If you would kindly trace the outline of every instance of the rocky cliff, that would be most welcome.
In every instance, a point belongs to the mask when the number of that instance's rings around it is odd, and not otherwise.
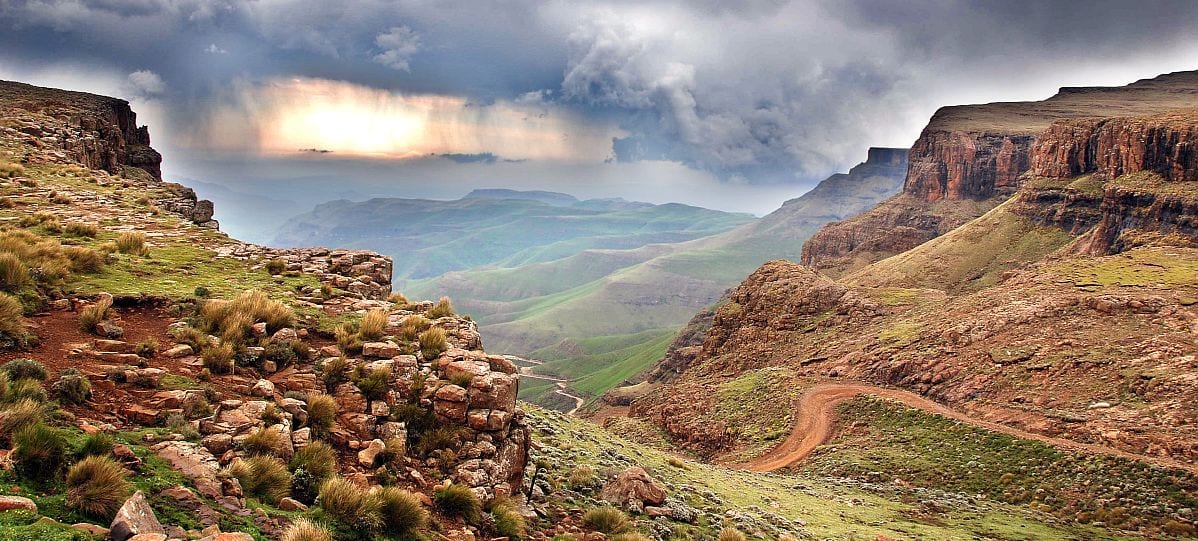
[[[852,220],[828,224],[805,244],[801,261],[835,276],[919,245],[981,215],[1011,195],[1021,184],[1024,173],[1058,177],[1101,171],[1112,177],[1138,170],[1158,170],[1168,178],[1194,163],[1193,134],[1185,128],[1185,120],[1161,112],[1193,107],[1198,100],[1198,72],[1182,72],[1140,81],[1124,87],[1098,88],[1064,88],[1045,101],[945,107],[937,111],[911,149],[903,194]],[[1145,137],[1149,144],[1138,144]]]
[[[765,388],[738,409],[773,411],[793,398],[786,387],[845,378],[913,390],[981,418],[1041,433],[1191,463],[1198,461],[1198,436],[1190,427],[1190,415],[1161,415],[1194,399],[1194,390],[1179,383],[1193,377],[1192,355],[1198,348],[1194,300],[1198,295],[1198,168],[1191,147],[1198,120],[1193,108],[1198,82],[1194,74],[1177,74],[1131,85],[1125,89],[1067,89],[1047,102],[942,109],[913,149],[904,192],[856,219],[827,226],[805,246],[804,262],[833,273],[857,267],[836,280],[809,267],[778,261],[767,263],[732,291],[715,313],[700,346],[693,336],[681,337],[658,372],[659,385],[632,403],[632,414],[653,421],[690,449],[718,456],[763,444],[767,435],[740,432],[716,411],[729,411],[723,396],[704,389],[729,386],[750,377],[790,378],[786,386]]]

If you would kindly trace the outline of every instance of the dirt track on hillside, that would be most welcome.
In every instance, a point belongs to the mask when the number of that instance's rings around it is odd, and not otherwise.
[[[977,419],[914,393],[859,383],[824,383],[808,389],[801,398],[796,413],[797,419],[791,433],[785,441],[754,460],[735,466],[748,470],[766,472],[788,467],[802,460],[833,437],[837,404],[860,395],[871,395],[900,402],[908,406],[953,419],[974,426],[1020,438],[1039,441],[1063,449],[1080,452],[1112,455],[1198,473],[1198,466],[1181,463],[1170,459],[1130,453],[1099,445],[1082,443],[1025,431],[998,423]]]

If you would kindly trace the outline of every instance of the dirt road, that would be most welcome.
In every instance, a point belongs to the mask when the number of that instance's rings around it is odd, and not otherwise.
[[[1079,452],[1113,455],[1198,473],[1198,466],[1191,465],[1164,458],[1134,454],[1099,445],[1082,443],[1029,432],[1001,424],[974,418],[914,393],[859,383],[827,383],[814,386],[802,396],[796,414],[797,419],[790,435],[785,441],[757,459],[737,466],[741,468],[756,471],[772,471],[792,465],[804,459],[819,446],[825,443],[833,436],[837,404],[860,395],[872,395],[900,402],[906,405],[956,420],[971,425],[1025,439],[1035,440],[1060,448]]]

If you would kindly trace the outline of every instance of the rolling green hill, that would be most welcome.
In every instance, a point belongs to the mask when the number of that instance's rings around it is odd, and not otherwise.
[[[670,337],[699,310],[716,301],[725,290],[739,282],[762,263],[772,259],[798,259],[803,242],[823,224],[858,214],[899,191],[906,168],[906,150],[871,149],[869,159],[846,174],[832,175],[808,193],[787,202],[770,215],[727,232],[684,242],[653,244],[631,249],[588,249],[563,258],[518,266],[449,272],[439,277],[405,284],[402,289],[414,297],[452,296],[458,308],[476,317],[489,349],[527,356],[547,361],[533,371],[572,379],[571,388],[594,399],[607,390],[639,375],[663,355]],[[548,404],[561,400],[552,395],[553,386],[530,386],[520,395],[527,400]]]

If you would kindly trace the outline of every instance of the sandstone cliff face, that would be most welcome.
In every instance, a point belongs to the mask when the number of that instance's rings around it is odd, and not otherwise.
[[[1189,115],[1179,112],[1144,118],[1101,118],[1058,121],[1038,136],[1031,150],[1031,175],[1066,179],[1088,173],[1097,173],[1109,179],[1140,171],[1155,172],[1167,180],[1182,181],[1198,180],[1198,127],[1192,123],[1193,111],[1188,111]]]
[[[911,149],[910,164],[903,192],[932,203],[943,199],[988,198],[1005,188],[1017,188],[1019,176],[1029,168],[1029,149],[1033,140],[1030,135],[1016,134],[970,133],[938,130],[928,127],[921,135]]]

